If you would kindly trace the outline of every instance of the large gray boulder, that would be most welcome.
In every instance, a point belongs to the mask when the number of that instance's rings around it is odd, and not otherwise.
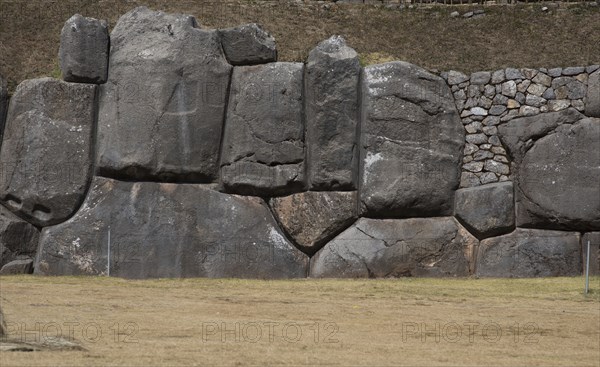
[[[222,51],[217,30],[196,29],[197,24],[193,16],[150,11],[143,6],[122,15],[111,34],[110,62],[108,83],[101,86],[98,135],[97,168],[100,175],[133,180],[204,182],[215,182],[218,172],[219,150],[226,103],[227,90],[232,67],[227,62]]]
[[[308,257],[298,250],[284,237],[265,202],[261,198],[233,196],[213,190],[211,185],[126,182],[97,177],[93,182],[90,194],[77,214],[66,223],[43,229],[35,272],[50,275],[95,275],[108,273],[108,250],[110,245],[110,275],[129,278],[186,277],[292,278],[306,276]]]
[[[459,185],[464,137],[464,130],[457,112],[452,94],[444,80],[414,65],[404,62],[392,62],[364,68],[362,76],[362,95],[360,184],[359,193],[363,212],[370,217],[395,217],[451,215],[455,191]]]
[[[579,231],[591,231],[600,230],[600,119],[586,118],[572,125],[568,124],[562,125],[551,134],[536,141],[532,148],[528,150],[519,166],[516,196],[516,219],[518,227],[574,230]]]
[[[358,94],[360,71],[358,55],[352,48],[348,47],[341,36],[333,36],[320,44],[310,52],[306,68],[305,88],[306,98],[306,133],[308,176],[311,190],[324,190],[356,189],[358,155],[357,142],[358,108]]]
[[[70,82],[88,83],[101,84],[106,82],[108,70],[109,36],[107,21],[84,17],[78,14],[75,14],[65,22],[61,32],[61,38],[59,52],[59,62],[62,73],[63,79]]]
[[[33,259],[22,259],[20,260],[14,260],[8,263],[0,268],[0,275],[5,275],[26,274],[31,274],[33,271]]]
[[[581,260],[580,237],[579,233],[570,232],[525,229],[517,228],[513,233],[481,241],[478,253],[476,269],[476,275],[482,277],[536,277],[559,276],[573,276],[581,274]]]
[[[582,238],[582,268],[584,272],[587,264],[587,246],[589,240],[590,246],[590,268],[589,275],[600,275],[600,232],[590,232],[584,234]]]
[[[18,87],[11,101],[0,154],[3,165],[2,175],[0,175],[0,202],[12,211],[37,226],[46,226],[59,223],[67,219],[77,210],[85,195],[92,172],[92,142],[95,119],[95,85],[70,83],[48,78],[25,80]]]
[[[310,277],[318,277],[356,278],[361,277],[370,278],[410,276],[428,276],[435,277],[468,276],[470,272],[473,252],[479,242],[451,216],[440,218],[420,218],[396,220],[392,219],[373,219],[361,218],[351,227],[339,235],[319,251],[311,260]]]
[[[476,187],[461,189],[456,192],[455,203],[455,215],[462,224],[473,234],[480,239],[507,233],[513,230],[515,225],[513,182],[508,181],[506,182],[494,183]]]
[[[233,73],[222,152],[221,171],[222,184],[227,192],[261,196],[285,195],[303,190],[305,186],[304,145],[304,128],[302,112],[302,91],[303,63],[280,62],[253,66],[236,67]]]
[[[320,249],[325,243],[344,230],[357,219],[357,209],[356,192],[306,192],[283,197],[270,199],[270,205],[278,221],[289,236],[293,238],[297,246],[304,252],[311,255]]]
[[[34,257],[37,249],[39,236],[39,230],[31,224],[19,218],[0,204],[0,268],[11,261],[21,257]]]
[[[545,136],[561,125],[574,123],[585,117],[574,108],[571,108],[557,112],[544,113],[534,116],[516,118],[498,127],[498,134],[503,144],[510,156],[517,164],[520,163],[528,149],[533,145],[533,142]]]
[[[600,118],[600,69],[595,72],[589,75],[588,82],[586,99],[585,100],[585,113],[587,116]]]
[[[275,39],[258,24],[254,23],[239,26],[239,27],[223,29],[219,30],[222,46],[228,61],[233,65],[253,65],[277,61],[277,53]]]

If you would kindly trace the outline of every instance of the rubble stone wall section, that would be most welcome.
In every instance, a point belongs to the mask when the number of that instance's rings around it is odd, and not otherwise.
[[[527,69],[506,68],[501,70],[476,72],[468,75],[455,71],[440,73],[451,88],[463,123],[466,135],[461,178],[461,187],[471,187],[515,179],[511,165],[512,161],[502,143],[499,130],[511,120],[541,115],[550,112],[557,112],[572,109],[596,117],[600,117],[598,102],[600,65],[584,66],[579,67]],[[529,119],[525,124],[530,124],[536,119]]]
[[[202,29],[191,15],[158,13],[141,6],[122,16],[109,36],[105,22],[74,15],[62,29],[60,56],[64,81],[47,78],[24,81],[9,102],[0,77],[0,120],[3,136],[0,151],[0,275],[32,272],[49,275],[106,275],[133,278],[170,277],[242,277],[247,278],[457,276],[525,277],[578,275],[584,270],[587,241],[591,243],[592,274],[600,268],[600,74],[599,65],[548,69],[507,69],[466,74],[455,71],[437,73],[403,61],[360,67],[357,53],[338,35],[317,44],[305,63],[278,62],[275,39],[256,23],[222,30]]]

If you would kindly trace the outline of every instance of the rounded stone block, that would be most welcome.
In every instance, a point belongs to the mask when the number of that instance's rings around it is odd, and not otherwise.
[[[515,225],[513,182],[508,181],[457,190],[455,200],[455,215],[464,226],[479,239],[495,236],[509,232],[513,230]]]
[[[277,61],[277,52],[275,39],[258,24],[251,23],[237,27],[224,29],[219,30],[222,46],[228,61],[233,65],[253,65]]]
[[[312,190],[351,190],[357,187],[358,151],[357,146],[358,108],[359,100],[358,96],[360,69],[358,55],[352,48],[348,47],[341,36],[334,36],[322,42],[310,52],[306,68],[305,84],[306,104],[306,130],[307,162],[309,186]]]
[[[443,79],[407,62],[391,62],[364,68],[362,73],[361,148],[359,197],[363,214],[370,217],[451,216],[455,191],[459,186],[463,148],[465,140],[463,127],[450,90]]]
[[[452,217],[436,218],[392,219],[375,219],[361,218],[355,224],[332,240],[311,259],[310,277],[357,278],[379,278],[408,276],[441,277],[468,276],[471,272],[473,264],[473,253],[479,242]]]
[[[78,14],[75,14],[65,22],[61,32],[61,38],[59,52],[59,62],[62,75],[64,80],[70,82],[101,84],[106,82],[108,70],[109,36],[107,21],[84,17]]]
[[[581,231],[595,231],[600,229],[600,119],[586,118],[573,124],[565,124],[558,127],[553,133],[540,139],[527,151],[518,169],[518,188],[516,192],[516,204],[517,226],[532,228],[559,229]]]
[[[311,255],[317,251],[328,241],[345,229],[357,219],[357,209],[356,192],[305,192],[284,197],[274,198],[270,200],[271,207],[277,219],[289,236],[293,238],[297,246],[304,252]]]
[[[537,277],[560,276],[575,276],[581,274],[581,262],[580,233],[571,232],[525,229],[517,228],[514,232],[502,236],[490,238],[481,241],[478,252],[476,268],[476,275],[482,277]]]
[[[301,191],[305,189],[305,156],[302,85],[304,67],[302,63],[279,62],[261,65],[236,67],[233,73],[222,152],[221,169],[221,181],[225,190],[230,193],[260,196],[279,196]]]
[[[92,141],[95,130],[96,86],[88,84],[69,83],[49,78],[27,80],[19,85],[11,101],[0,154],[2,169],[0,177],[0,202],[12,211],[37,226],[46,226],[60,223],[73,215],[85,197],[92,171]]]
[[[227,100],[227,92],[232,68],[224,57],[217,31],[197,28],[196,20],[192,16],[151,11],[144,7],[138,7],[122,16],[111,33],[109,74],[107,83],[100,86],[98,129],[97,170],[100,175],[119,179],[145,181],[208,183],[217,180],[220,145]]]

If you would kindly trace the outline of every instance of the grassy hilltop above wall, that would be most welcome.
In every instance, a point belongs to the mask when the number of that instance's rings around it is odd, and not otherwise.
[[[600,7],[587,4],[522,4],[515,6],[416,6],[412,9],[390,9],[383,6],[375,6],[309,2],[213,1],[196,2],[186,1],[62,1],[58,2],[30,1],[7,1],[1,0],[0,24],[0,74],[9,80],[9,93],[24,79],[46,76],[59,76],[57,56],[61,29],[65,21],[75,13],[108,20],[111,29],[121,15],[138,5],[146,5],[153,9],[194,15],[202,27],[223,28],[250,22],[260,22],[276,39],[280,61],[305,61],[308,53],[316,44],[334,34],[341,34],[360,55],[363,65],[394,60],[404,60],[429,69],[448,70],[452,69],[468,72],[499,69],[505,67],[553,67],[600,64]],[[478,18],[465,18],[461,15],[473,9],[485,9],[485,16]],[[461,17],[450,17],[452,11],[460,11]],[[549,7],[548,11],[542,11],[543,6]]]

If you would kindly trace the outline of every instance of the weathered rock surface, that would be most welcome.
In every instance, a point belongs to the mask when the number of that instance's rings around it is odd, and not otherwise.
[[[288,196],[271,199],[270,204],[277,219],[289,236],[293,238],[300,249],[311,256],[322,247],[325,243],[344,230],[357,219],[357,207],[356,192],[306,192]]]
[[[23,256],[34,257],[37,249],[39,236],[39,230],[31,224],[19,218],[0,204],[0,268],[11,261]]]
[[[234,69],[227,115],[226,128],[222,150],[221,179],[226,192],[260,196],[284,195],[303,190],[305,186],[304,145],[304,127],[302,115],[302,91],[303,63],[294,63],[282,62],[262,65],[238,67]]]
[[[585,103],[585,113],[587,116],[596,117],[600,118],[600,70],[599,70],[589,75],[588,81],[587,92]]]
[[[102,176],[132,180],[146,180],[198,182],[212,182],[217,179],[220,143],[224,118],[228,85],[232,67],[227,62],[223,54],[217,30],[198,29],[194,18],[187,15],[174,15],[151,11],[144,7],[139,7],[122,16],[111,33],[110,65],[108,83],[101,85],[97,158],[97,170]]]
[[[452,70],[451,69],[448,73],[448,83],[451,85],[455,85],[463,83],[467,81],[469,81],[469,76],[466,75],[460,72]]]
[[[306,68],[305,88],[306,98],[306,139],[308,159],[308,178],[311,189],[322,190],[356,189],[358,154],[357,144],[358,106],[358,86],[360,71],[358,55],[352,48],[348,47],[341,36],[333,36],[320,44],[310,52]]]
[[[319,251],[311,260],[310,277],[336,277],[347,278],[370,277],[429,276],[468,276],[470,272],[472,255],[478,241],[452,217],[442,218],[418,218],[397,220],[391,219],[375,219],[361,218],[351,227],[339,235]]]
[[[64,81],[75,82],[100,84],[106,82],[108,69],[109,39],[108,26],[106,21],[83,17],[79,14],[75,14],[65,22],[61,32],[61,39],[59,51],[59,61]]]
[[[22,260],[15,260],[8,263],[1,267],[0,271],[0,275],[19,274],[31,274],[33,271],[33,259],[24,259]]]
[[[2,144],[2,137],[5,125],[5,121],[8,109],[8,100],[7,81],[0,75],[0,148]]]
[[[579,233],[528,229],[517,228],[514,232],[502,236],[486,239],[481,241],[478,253],[476,269],[476,275],[483,277],[534,277],[557,276],[573,276],[581,274],[581,260],[580,237]]]
[[[459,186],[460,170],[464,140],[464,131],[450,90],[443,79],[409,63],[401,62],[384,63],[363,68],[362,93],[363,103],[361,121],[361,158],[360,201],[366,216],[379,217],[435,216],[452,214],[454,192]]]
[[[233,65],[252,65],[277,61],[277,53],[275,39],[258,24],[252,23],[237,27],[219,30],[221,37],[221,43],[227,59]]]
[[[517,226],[533,228],[562,229],[582,231],[600,230],[600,119],[586,118],[572,125],[566,124],[561,126],[552,134],[538,140],[535,144],[525,155],[518,171],[518,190],[516,190]]]
[[[587,245],[589,240],[590,246],[590,268],[589,275],[600,275],[600,232],[590,232],[584,234],[581,241],[582,245],[582,268],[585,273],[586,268],[587,258]]]
[[[457,190],[455,200],[455,214],[459,221],[473,234],[480,239],[498,235],[512,231],[515,225],[513,183],[510,181]]]
[[[560,125],[565,124],[571,124],[585,117],[585,116],[573,108],[570,108],[565,110],[557,112],[551,112],[529,117],[516,118],[498,127],[499,136],[502,142],[512,159],[520,163],[527,150],[531,147],[530,140],[537,140],[549,133]]]
[[[91,174],[92,160],[92,141],[95,119],[95,102],[96,85],[68,83],[50,78],[25,80],[18,87],[11,101],[0,154],[3,168],[0,178],[0,201],[9,209],[37,226],[46,226],[62,222],[72,215],[83,201]]]
[[[35,272],[50,275],[105,274],[108,269],[108,231],[110,227],[110,275],[131,278],[181,277],[293,278],[306,276],[308,258],[285,239],[266,204],[261,198],[232,196],[212,190],[210,185],[125,182],[96,177],[90,193],[79,212],[67,222],[43,229]]]

